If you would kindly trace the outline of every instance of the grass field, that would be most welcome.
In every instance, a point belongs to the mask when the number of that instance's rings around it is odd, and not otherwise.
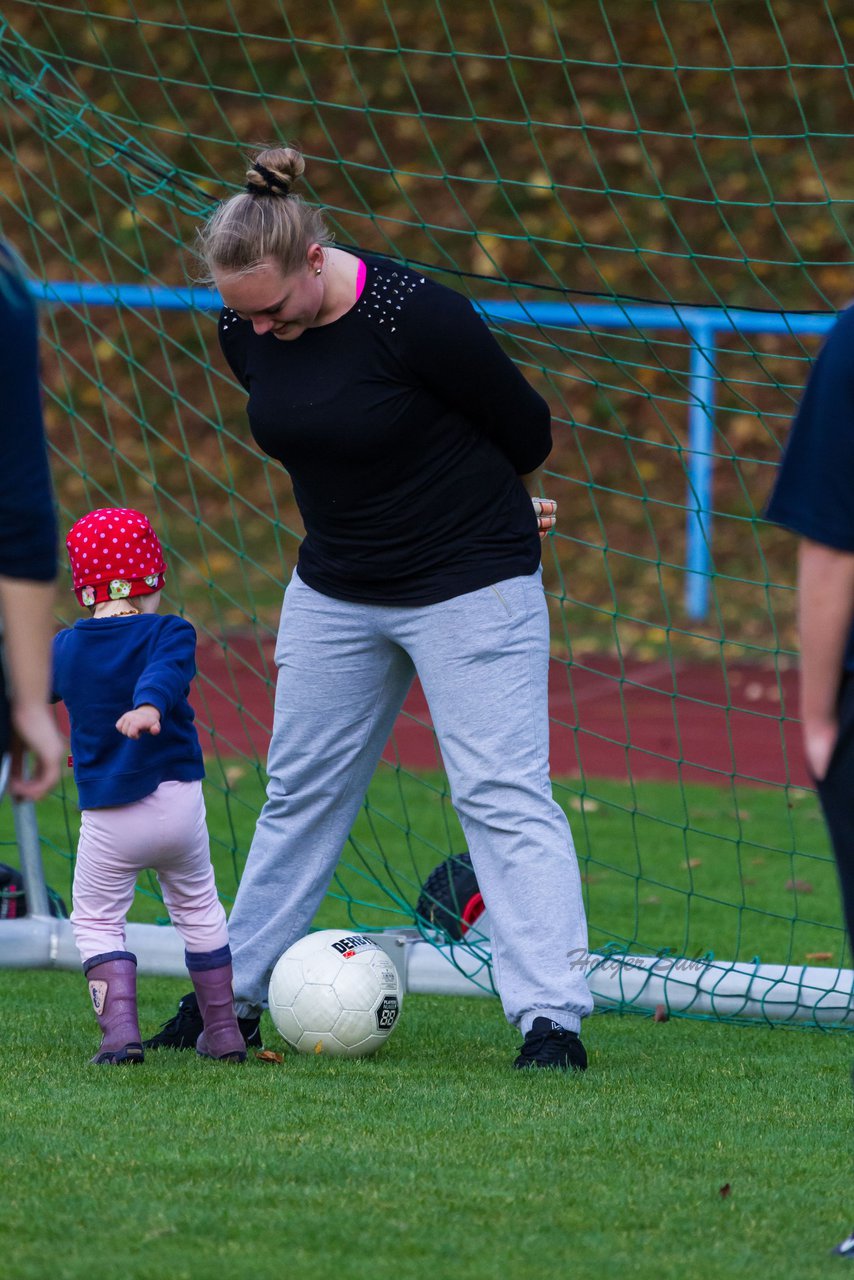
[[[153,1277],[265,1280],[279,1275],[472,1278],[582,1275],[767,1280],[769,1273],[806,1280],[846,1267],[828,1251],[850,1229],[850,1036],[600,1013],[585,1028],[592,1069],[582,1078],[510,1071],[517,1041],[494,1000],[407,997],[398,1030],[377,1058],[354,1062],[286,1056],[283,1063],[225,1067],[175,1053],[150,1054],[142,1068],[119,1070],[88,1067],[98,1034],[80,974],[0,972],[3,1101],[1,1273],[17,1280],[149,1280]],[[814,799],[807,795],[645,785],[632,791],[617,782],[564,782],[556,787],[572,822],[583,866],[594,942],[635,939],[638,944],[801,962],[810,951],[842,957],[835,881]],[[387,768],[379,774],[318,924],[400,924],[425,872],[461,843],[440,775],[420,779]],[[214,769],[208,785],[209,820],[222,890],[232,894],[262,791],[254,772],[231,764],[227,795]],[[49,881],[67,896],[75,812],[52,799],[38,811]],[[141,978],[141,1016],[146,1035],[171,1012],[187,981]],[[147,891],[137,895],[136,919],[162,918],[160,903]],[[9,807],[4,806],[0,838],[10,840]],[[267,1018],[265,1041],[283,1050]]]
[[[493,1001],[411,996],[392,1040],[375,1059],[359,1061],[287,1057],[283,1065],[220,1066],[177,1053],[150,1054],[144,1066],[121,1070],[86,1066],[97,1040],[81,977],[70,973],[0,973],[4,1028],[2,1054],[3,1274],[18,1280],[272,1279],[291,1274],[331,1280],[354,1275],[385,1279],[600,1276],[707,1280],[823,1277],[846,1267],[827,1251],[850,1227],[848,1036],[603,1015],[586,1027],[592,1067],[583,1078],[509,1071],[516,1040]],[[142,1022],[153,1028],[187,983],[150,979],[141,981]]]

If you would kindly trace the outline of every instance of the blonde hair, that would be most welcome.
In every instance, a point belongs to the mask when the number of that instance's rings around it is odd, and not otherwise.
[[[314,243],[329,245],[332,239],[320,210],[292,193],[292,187],[303,174],[305,165],[301,152],[289,146],[262,150],[254,159],[246,174],[246,191],[223,202],[197,234],[196,252],[206,271],[200,280],[212,284],[214,269],[238,274],[253,271],[265,258],[274,260],[286,276],[305,265],[309,247]]]

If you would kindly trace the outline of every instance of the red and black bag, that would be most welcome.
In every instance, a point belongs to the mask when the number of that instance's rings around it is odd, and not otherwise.
[[[27,915],[27,905],[23,877],[18,870],[4,863],[0,863],[0,921],[20,918]],[[63,899],[52,889],[48,887],[49,910],[51,915],[58,918],[68,918],[68,912]]]

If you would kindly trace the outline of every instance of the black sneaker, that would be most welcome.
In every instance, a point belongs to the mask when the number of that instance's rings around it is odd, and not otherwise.
[[[587,1067],[587,1055],[579,1036],[546,1017],[536,1017],[533,1022],[531,1030],[526,1034],[521,1050],[514,1063],[515,1069],[536,1068],[551,1068],[565,1070],[584,1071]]]
[[[160,1032],[150,1039],[143,1042],[144,1048],[151,1049],[165,1048],[182,1049],[195,1049],[197,1040],[203,1029],[203,1022],[195,992],[190,992],[179,1000],[177,1013],[172,1018],[162,1025]],[[238,1025],[248,1048],[255,1048],[259,1049],[263,1047],[260,1032],[260,1017],[238,1018]]]

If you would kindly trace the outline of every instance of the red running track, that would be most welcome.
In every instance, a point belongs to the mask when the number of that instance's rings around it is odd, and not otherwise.
[[[804,764],[797,721],[797,673],[743,663],[726,666],[670,661],[632,663],[621,671],[616,658],[588,654],[570,666],[553,660],[550,673],[551,763],[553,775],[648,779],[721,784],[736,774],[741,781],[761,785],[811,786]],[[272,640],[229,639],[227,651],[200,636],[198,655],[199,674],[193,696],[204,750],[228,756],[251,754],[264,760],[271,728],[274,669]],[[439,767],[441,763],[422,691],[416,681],[399,719],[384,758],[414,769]]]

